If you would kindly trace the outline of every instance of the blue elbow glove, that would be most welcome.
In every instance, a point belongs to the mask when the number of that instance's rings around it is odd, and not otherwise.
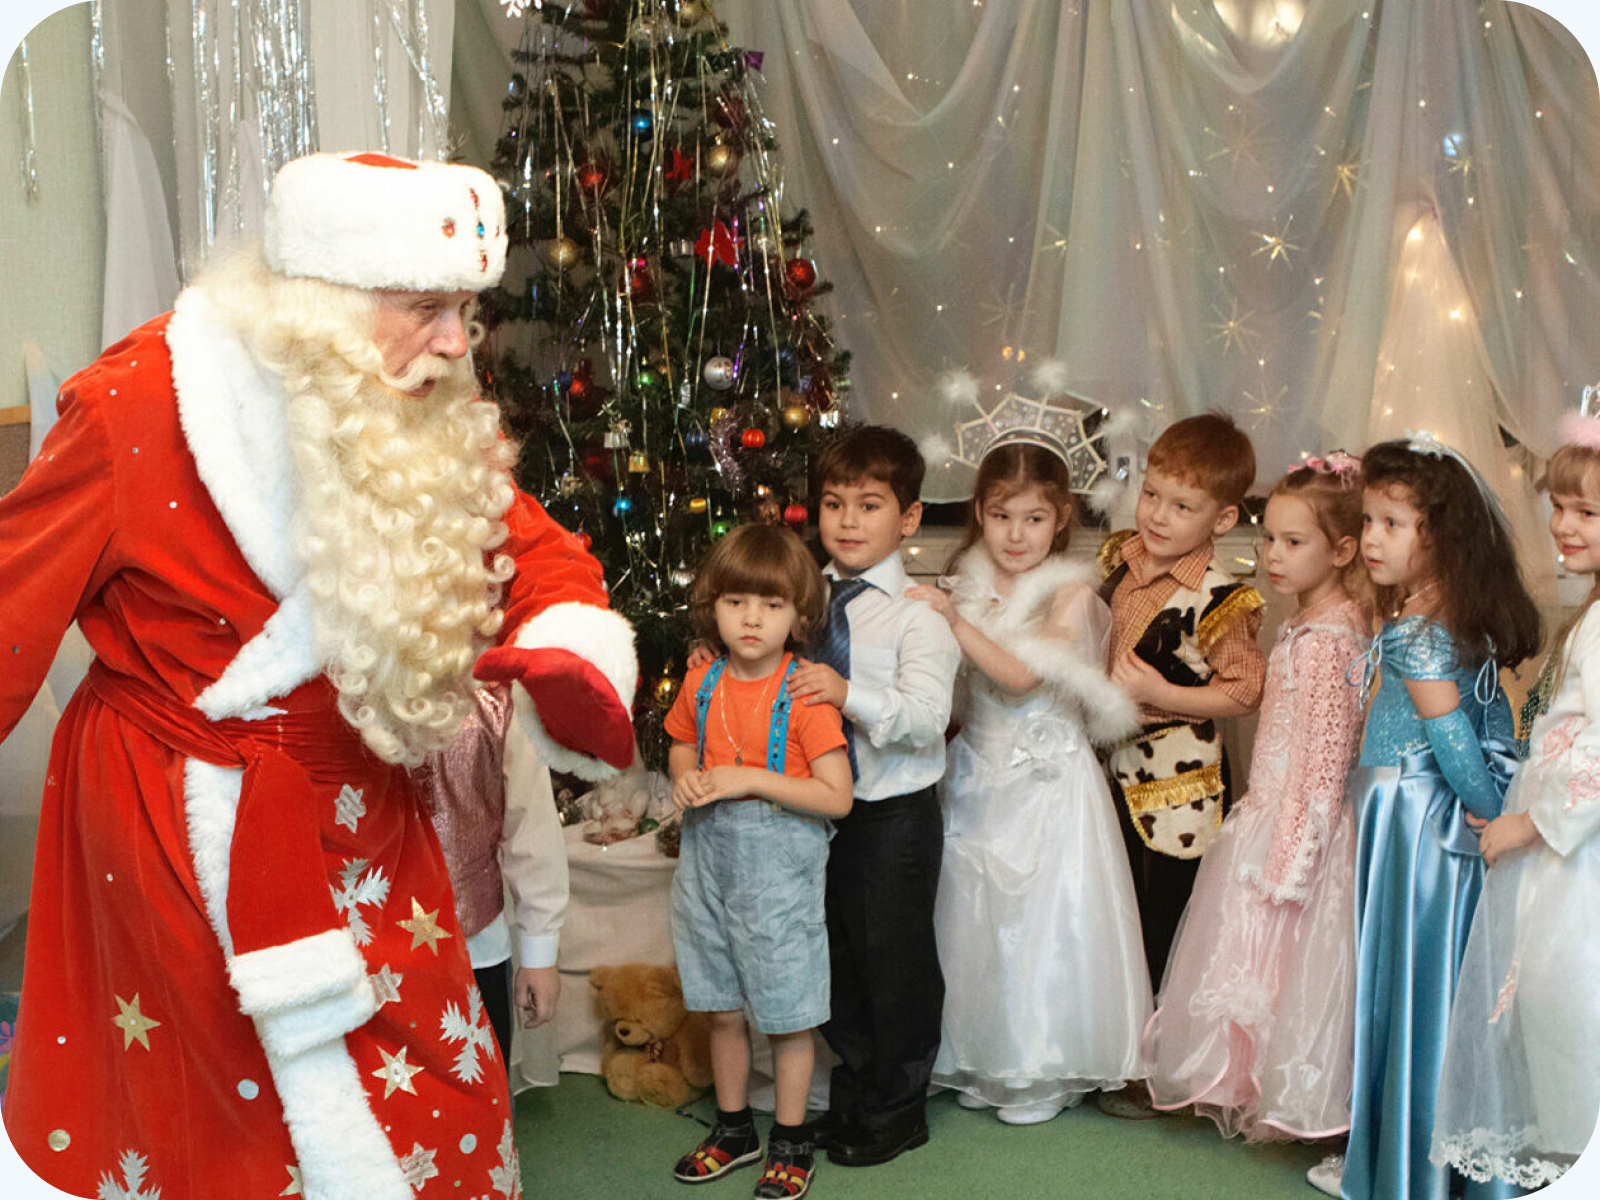
[[[1484,748],[1465,713],[1459,707],[1442,716],[1425,719],[1421,722],[1438,766],[1455,794],[1474,816],[1484,820],[1492,819],[1500,814],[1504,796],[1503,786],[1489,769]]]

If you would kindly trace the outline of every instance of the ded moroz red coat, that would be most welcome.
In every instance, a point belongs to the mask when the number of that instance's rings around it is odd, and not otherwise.
[[[374,759],[342,719],[314,651],[309,596],[290,546],[294,494],[283,389],[223,326],[204,292],[190,288],[171,313],[136,330],[62,388],[59,422],[0,512],[0,736],[12,729],[43,679],[64,630],[77,619],[98,660],[63,714],[53,746],[39,832],[24,982],[4,1123],[21,1157],[46,1181],[78,1195],[196,1200],[301,1195],[318,1200],[513,1197],[520,1193],[503,1064],[476,992],[439,848],[405,771]],[[592,663],[630,704],[636,676],[630,628],[606,607],[599,565],[531,499],[520,493],[506,518],[517,575],[507,586],[505,642],[566,648]],[[547,763],[563,770],[595,765],[532,730]]]

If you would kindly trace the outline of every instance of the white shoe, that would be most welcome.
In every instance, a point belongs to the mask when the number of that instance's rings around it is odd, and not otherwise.
[[[956,1101],[959,1107],[970,1110],[981,1110],[995,1107],[994,1105],[978,1096],[964,1092],[958,1092]]]
[[[1062,1103],[1053,1101],[1021,1105],[1009,1105],[1000,1107],[997,1116],[1000,1121],[1009,1125],[1022,1126],[1041,1124],[1052,1120],[1067,1106]]]
[[[1340,1197],[1345,1157],[1341,1154],[1326,1156],[1321,1162],[1309,1169],[1307,1176],[1308,1183],[1319,1191],[1331,1197]]]

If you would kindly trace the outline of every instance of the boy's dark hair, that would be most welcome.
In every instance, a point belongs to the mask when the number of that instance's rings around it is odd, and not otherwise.
[[[825,590],[822,574],[799,536],[786,528],[755,523],[740,525],[716,541],[697,574],[690,592],[690,619],[695,635],[722,653],[727,652],[716,624],[715,604],[719,595],[746,594],[783,597],[795,605],[797,616],[788,641],[788,649],[800,650],[819,627],[826,607]]]
[[[850,430],[829,444],[819,456],[816,468],[817,494],[830,484],[852,484],[867,478],[883,482],[889,486],[902,512],[919,501],[925,473],[925,462],[916,444],[908,435],[887,426],[865,425]]]
[[[1252,445],[1247,435],[1225,414],[1213,411],[1176,421],[1164,431],[1150,448],[1147,459],[1147,469],[1160,471],[1185,485],[1202,489],[1223,507],[1242,508],[1245,495],[1255,480],[1256,462]]]
[[[1492,654],[1501,667],[1514,667],[1538,652],[1541,629],[1539,613],[1524,585],[1508,525],[1487,509],[1487,501],[1467,467],[1449,455],[1414,451],[1405,439],[1376,444],[1362,456],[1366,489],[1402,499],[1420,511],[1419,536],[1432,558],[1432,569],[1439,586],[1439,618],[1456,642],[1464,666],[1480,664]],[[1377,588],[1379,612],[1395,612],[1403,599],[1398,587]]]

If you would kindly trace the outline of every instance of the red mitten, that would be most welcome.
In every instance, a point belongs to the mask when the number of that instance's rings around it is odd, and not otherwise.
[[[514,681],[523,684],[548,735],[564,748],[601,760],[620,771],[632,763],[634,749],[632,719],[604,674],[587,660],[571,652],[551,647],[525,649],[502,645],[483,652],[473,669],[475,677],[485,682]]]

